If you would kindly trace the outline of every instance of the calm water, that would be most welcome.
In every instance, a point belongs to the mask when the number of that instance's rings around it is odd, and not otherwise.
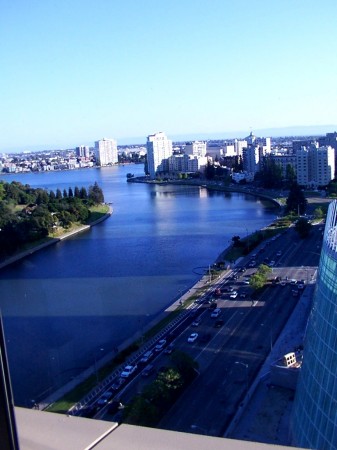
[[[226,246],[234,234],[244,236],[272,221],[277,213],[269,203],[240,194],[208,193],[204,188],[177,186],[156,186],[126,183],[126,173],[143,174],[143,165],[132,166],[0,177],[9,182],[14,179],[30,186],[56,190],[92,185],[96,180],[103,189],[106,201],[113,203],[114,213],[111,218],[89,231],[45,249],[5,269],[0,272],[0,305],[4,319],[5,332],[15,400],[16,404],[29,406],[94,362],[95,358],[109,352],[136,331],[142,328],[177,297],[181,291],[187,291]]]

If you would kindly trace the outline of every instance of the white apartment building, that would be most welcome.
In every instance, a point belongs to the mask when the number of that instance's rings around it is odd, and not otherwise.
[[[296,161],[297,179],[297,183],[302,186],[308,186],[309,184],[309,179],[312,176],[309,177],[309,152],[307,148],[306,147],[302,147],[296,151]]]
[[[193,141],[195,142],[190,142],[186,143],[184,150],[185,154],[195,156],[205,157],[206,156],[207,146],[206,142],[200,141]]]
[[[314,187],[319,186],[325,186],[334,178],[335,168],[335,160],[334,149],[329,146],[318,147],[317,143],[310,145],[310,148],[302,147],[296,151],[297,183],[302,186],[310,186]]]
[[[169,172],[168,159],[172,155],[172,141],[168,139],[164,132],[159,132],[154,134],[147,137],[147,159],[148,171],[151,179],[155,179],[156,175],[161,172]]]
[[[272,152],[271,151],[271,138],[267,137],[269,138],[258,138],[257,141],[258,145],[263,148],[263,150],[264,154]]]
[[[236,155],[238,156],[242,156],[243,154],[243,149],[248,147],[246,146],[248,145],[246,140],[239,140],[235,139],[234,143],[234,147]]]
[[[207,156],[178,155],[173,155],[168,158],[169,172],[172,173],[193,173],[200,172],[204,171],[208,160]]]
[[[260,152],[259,146],[249,145],[247,148],[243,149],[243,163],[244,171],[255,174],[259,170]]]
[[[105,166],[118,163],[118,159],[117,144],[116,140],[103,138],[103,139],[95,142],[95,154],[97,165],[101,166]]]
[[[224,145],[222,149],[223,151],[223,156],[236,156],[237,154],[235,150],[235,146],[232,144],[226,144],[228,145]]]
[[[325,186],[334,178],[335,170],[335,153],[334,149],[330,146],[324,146],[313,149],[311,154],[312,160],[312,170],[315,175],[315,184],[318,186]]]

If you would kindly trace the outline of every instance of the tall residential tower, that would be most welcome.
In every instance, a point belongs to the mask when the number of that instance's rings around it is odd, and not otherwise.
[[[97,164],[101,166],[105,166],[117,163],[118,161],[117,143],[116,140],[103,138],[103,139],[95,142],[95,155]]]
[[[164,132],[159,132],[154,134],[147,137],[147,156],[148,172],[151,179],[154,179],[158,173],[163,173],[168,172],[169,168],[168,163],[168,158],[173,154],[172,147],[172,141],[167,138]]]

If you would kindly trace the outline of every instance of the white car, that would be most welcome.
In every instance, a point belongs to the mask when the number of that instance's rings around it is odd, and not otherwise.
[[[137,368],[137,365],[128,365],[126,366],[125,366],[120,376],[124,378],[128,378]]]
[[[195,342],[198,337],[198,333],[192,333],[188,338],[188,342],[191,343]]]
[[[163,339],[159,341],[155,347],[155,351],[158,352],[162,350],[166,344],[166,340],[164,339]]]
[[[230,298],[235,299],[238,295],[239,294],[235,291],[230,294]]]

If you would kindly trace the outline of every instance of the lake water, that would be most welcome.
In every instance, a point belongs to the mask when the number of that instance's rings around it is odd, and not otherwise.
[[[7,182],[14,180],[37,187],[55,190],[93,185],[96,180],[104,192],[105,201],[113,203],[114,213],[109,219],[91,229],[32,255],[0,271],[0,305],[4,320],[5,335],[15,401],[16,405],[29,406],[77,374],[100,357],[143,328],[175,299],[194,284],[227,245],[233,235],[245,236],[271,222],[278,212],[269,203],[248,195],[210,192],[203,188],[196,187],[126,183],[126,173],[143,174],[143,165],[48,173],[1,176]]]

